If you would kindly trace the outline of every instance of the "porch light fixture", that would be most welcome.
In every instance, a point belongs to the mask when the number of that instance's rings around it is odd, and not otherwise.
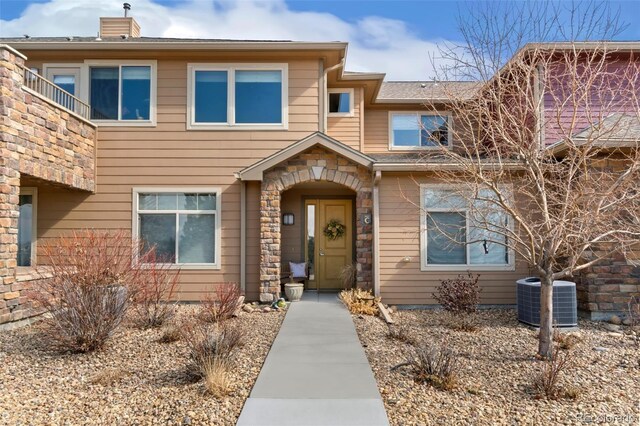
[[[294,225],[294,214],[292,213],[284,213],[282,217],[282,221],[283,225]]]

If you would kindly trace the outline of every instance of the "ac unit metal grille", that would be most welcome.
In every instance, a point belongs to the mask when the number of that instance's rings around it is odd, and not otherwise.
[[[573,327],[577,326],[577,311],[576,290],[575,283],[564,281],[555,281],[553,291],[553,318],[554,326],[561,327]],[[517,281],[517,302],[518,320],[526,324],[536,327],[540,327],[540,282],[529,279],[523,279]]]

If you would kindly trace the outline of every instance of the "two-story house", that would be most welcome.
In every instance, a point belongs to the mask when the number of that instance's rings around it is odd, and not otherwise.
[[[68,231],[89,228],[130,230],[132,237],[155,246],[160,256],[181,267],[179,300],[198,301],[218,283],[238,282],[249,300],[271,301],[279,291],[281,275],[290,262],[307,263],[307,290],[341,289],[340,271],[346,265],[357,262],[357,286],[370,288],[390,304],[422,305],[435,303],[432,293],[441,280],[468,270],[481,271],[482,304],[509,305],[515,302],[515,280],[529,274],[526,266],[505,249],[494,251],[490,257],[475,255],[476,247],[453,253],[442,249],[442,259],[429,258],[425,245],[420,185],[434,181],[419,153],[435,144],[454,145],[449,128],[454,125],[442,87],[466,89],[465,82],[384,82],[384,73],[357,73],[344,70],[347,43],[153,38],[143,37],[134,18],[101,18],[99,37],[41,37],[2,39],[2,167],[0,224],[2,228],[0,322],[19,320],[31,314],[23,289],[30,277],[28,268],[39,264],[38,244]],[[328,224],[338,225],[343,235],[333,239]],[[433,240],[429,256],[438,255]]]

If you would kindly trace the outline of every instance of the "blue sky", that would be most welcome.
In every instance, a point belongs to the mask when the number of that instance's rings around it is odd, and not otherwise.
[[[389,79],[428,79],[433,70],[427,56],[437,51],[438,43],[460,40],[456,21],[459,8],[464,13],[468,8],[469,2],[454,0],[429,1],[425,0],[340,0],[128,0],[132,5],[132,15],[141,23],[143,35],[154,36],[315,40],[337,40],[350,42],[348,68],[354,70],[387,72]],[[122,0],[0,0],[0,36],[20,36],[26,33],[35,36],[93,35],[97,33],[98,16],[120,16],[122,12]],[[621,15],[629,26],[617,39],[640,40],[640,0],[613,1],[608,2],[614,10],[620,7]]]

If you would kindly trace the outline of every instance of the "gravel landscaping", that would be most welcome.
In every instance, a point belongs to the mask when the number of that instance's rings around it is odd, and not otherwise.
[[[0,425],[39,425],[43,424],[68,425],[130,425],[160,424],[165,425],[205,424],[234,425],[255,381],[284,317],[284,312],[273,311],[266,313],[259,311],[248,313],[243,311],[238,318],[230,320],[247,331],[245,342],[234,361],[232,393],[218,401],[206,393],[203,383],[190,381],[185,373],[188,354],[184,342],[158,343],[162,330],[140,330],[128,325],[122,326],[104,350],[87,354],[61,354],[49,351],[38,338],[39,325],[0,333]],[[177,321],[193,318],[197,308],[193,306],[179,306]]]
[[[543,362],[536,360],[537,340],[536,332],[519,324],[513,310],[490,310],[479,313],[481,328],[478,332],[455,331],[446,326],[446,314],[438,311],[398,311],[393,317],[398,325],[404,327],[419,341],[426,340],[440,344],[444,342],[459,356],[461,367],[458,387],[452,391],[438,390],[428,385],[415,383],[410,368],[402,367],[390,372],[391,367],[406,361],[410,345],[388,337],[388,327],[380,318],[369,316],[353,316],[357,331],[371,364],[392,425],[469,424],[508,424],[512,425],[549,424],[640,424],[640,339],[629,327],[622,326],[619,333],[609,325],[582,320],[576,333],[581,341],[570,350],[573,364],[562,377],[560,383],[564,388],[577,390],[578,396],[575,400],[565,398],[552,400],[537,396],[532,387],[532,375],[542,367]]]

